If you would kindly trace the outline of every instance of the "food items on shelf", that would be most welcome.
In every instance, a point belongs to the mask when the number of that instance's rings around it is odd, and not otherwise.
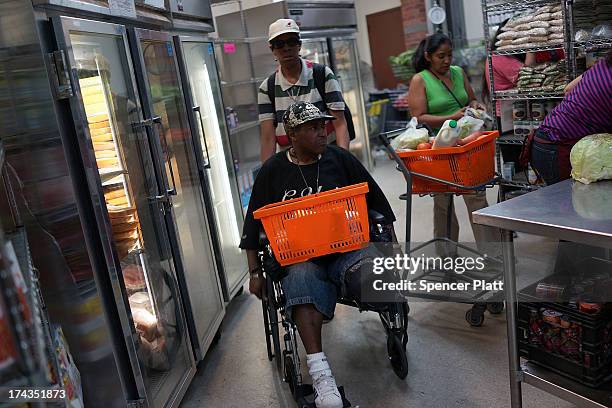
[[[133,264],[122,267],[123,277],[126,288],[129,293],[132,293],[146,289],[146,283],[145,279],[144,272],[141,266]]]
[[[136,328],[141,337],[142,337],[150,342],[155,340],[160,334],[158,330],[158,322],[156,317],[148,310],[144,308],[132,306],[131,309],[134,322]]]
[[[530,67],[525,66],[520,69],[517,85],[518,90],[522,92],[536,91],[537,92],[562,92],[568,82],[566,60],[561,60],[557,62],[540,64]]]
[[[553,6],[547,5],[520,15],[516,16],[509,20],[505,27],[502,29],[502,33],[498,35],[496,45],[500,51],[526,48],[539,47],[549,45],[561,44],[564,38],[563,15],[560,6]]]
[[[545,310],[542,312],[542,316],[543,320],[549,323],[556,324],[560,324],[560,320],[562,315],[560,312],[552,310]]]
[[[599,134],[587,136],[583,138],[574,145],[570,154],[570,160],[572,167],[572,178],[582,183],[587,184],[601,180],[607,180],[612,179],[612,134]]]

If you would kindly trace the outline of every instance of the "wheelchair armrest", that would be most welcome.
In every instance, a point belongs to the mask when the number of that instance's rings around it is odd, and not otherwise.
[[[379,224],[384,224],[386,219],[383,215],[376,211],[369,208],[368,212],[368,216],[372,223]]]

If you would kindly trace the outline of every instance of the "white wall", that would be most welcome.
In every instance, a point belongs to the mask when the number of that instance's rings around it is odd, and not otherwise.
[[[368,15],[401,6],[401,0],[355,0],[355,5],[357,17],[358,30],[357,35],[357,43],[361,60],[372,66],[366,16]]]
[[[484,38],[483,25],[483,18],[481,4],[481,0],[463,0],[466,32],[466,36],[469,43],[478,42]]]

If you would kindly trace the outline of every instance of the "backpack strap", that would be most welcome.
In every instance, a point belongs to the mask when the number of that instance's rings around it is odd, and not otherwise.
[[[274,127],[276,128],[278,125],[278,121],[276,112],[275,97],[275,86],[276,72],[274,72],[268,77],[267,84],[267,94],[271,102],[273,111],[274,113]]]
[[[326,103],[326,94],[325,90],[326,74],[326,66],[318,63],[313,63],[313,77],[316,89],[317,89],[324,103]]]

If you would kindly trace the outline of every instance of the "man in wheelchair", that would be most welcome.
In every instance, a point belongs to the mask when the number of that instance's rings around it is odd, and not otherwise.
[[[290,106],[282,118],[291,144],[291,149],[277,153],[264,163],[255,180],[243,231],[240,247],[246,250],[250,274],[249,290],[261,299],[264,284],[258,254],[261,223],[253,218],[253,212],[265,205],[367,181],[370,191],[366,197],[368,209],[376,211],[384,217],[384,223],[392,228],[395,217],[391,208],[381,189],[360,162],[349,152],[336,146],[327,144],[326,122],[335,118],[321,112],[315,105],[307,102],[299,102]],[[344,282],[345,274],[370,258],[368,248],[341,254],[334,254],[291,265],[286,268],[286,273],[280,282],[286,301],[285,306],[287,313],[295,323],[307,354],[307,363],[315,392],[315,405],[320,408],[342,408],[343,402],[322,347],[321,332],[323,321],[333,317],[338,294],[347,293]]]

